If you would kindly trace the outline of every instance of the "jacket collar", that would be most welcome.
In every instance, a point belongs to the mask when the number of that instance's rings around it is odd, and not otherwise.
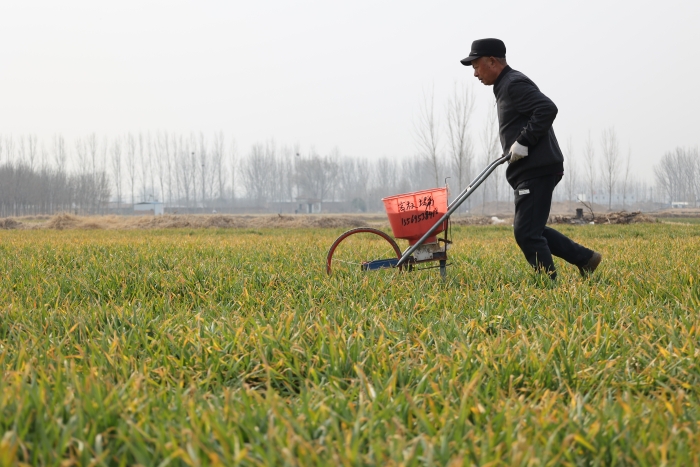
[[[496,93],[496,88],[497,88],[499,84],[505,76],[507,74],[512,71],[513,71],[511,67],[508,65],[506,65],[495,81],[493,87],[494,93]]]

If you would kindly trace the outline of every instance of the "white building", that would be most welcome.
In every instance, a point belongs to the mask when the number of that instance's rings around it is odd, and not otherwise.
[[[146,215],[164,215],[164,204],[160,202],[142,202],[134,204],[133,208],[135,214]]]
[[[295,211],[295,213],[312,214],[321,213],[322,209],[322,203],[320,199],[310,198],[301,198],[297,197],[298,207]]]

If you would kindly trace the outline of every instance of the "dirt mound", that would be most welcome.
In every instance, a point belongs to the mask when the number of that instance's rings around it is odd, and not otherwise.
[[[670,208],[658,211],[653,213],[655,217],[672,218],[676,217],[687,218],[695,218],[700,217],[700,208]]]
[[[237,216],[214,215],[210,216],[206,216],[203,220],[202,227],[209,228],[243,228],[247,227],[248,219],[244,217]]]
[[[654,223],[658,221],[655,218],[639,211],[631,212],[622,211],[616,212],[594,215],[596,216],[586,215],[580,220],[574,217],[566,216],[554,216],[550,219],[550,223],[555,224],[588,224],[592,223],[597,224],[619,224],[642,223]]]
[[[275,216],[261,216],[251,219],[251,227],[256,227],[263,228],[267,227],[274,228],[351,228],[368,226],[367,222],[360,218],[352,216],[304,216],[279,215]]]
[[[61,213],[50,218],[47,222],[42,225],[38,225],[35,227],[57,230],[73,229],[84,228],[85,220],[87,218],[81,218],[77,216],[66,213]],[[98,225],[93,221],[92,221],[93,226]]]
[[[114,227],[121,229],[162,229],[185,228],[243,228],[247,227],[245,220],[241,216],[219,215],[164,215],[156,216],[122,217],[120,225]]]
[[[17,219],[11,218],[0,219],[0,229],[40,229],[61,230],[74,229],[95,230],[99,229],[112,230],[163,229],[190,228],[232,228],[237,229],[254,228],[326,228],[387,227],[388,223],[385,216],[363,215],[233,215],[222,214],[206,215],[191,214],[152,216],[78,216],[67,213],[46,217],[43,222],[37,222],[38,217]],[[550,217],[550,223],[557,224],[620,224],[656,222],[655,218],[640,212],[627,212],[623,211],[592,216],[587,215],[582,219],[559,215]],[[461,226],[484,225],[512,225],[512,217],[503,218],[484,216],[460,216],[451,218],[452,225]]]
[[[0,219],[0,229],[3,229],[8,230],[21,228],[22,225],[23,224],[11,218],[3,218],[5,219]]]
[[[56,230],[79,229],[100,229],[117,230],[150,229],[198,228],[349,228],[360,227],[369,225],[363,217],[348,215],[219,215],[174,215],[152,216],[93,216],[87,217],[77,216],[67,213],[63,213],[51,217],[47,217],[45,222],[30,222],[24,223],[12,218],[0,219],[0,229],[45,229]]]
[[[450,221],[452,225],[460,226],[479,225],[494,225],[498,224],[511,225],[512,223],[512,219],[508,218],[501,219],[494,216],[490,217],[486,216],[469,216],[465,217],[451,217]]]

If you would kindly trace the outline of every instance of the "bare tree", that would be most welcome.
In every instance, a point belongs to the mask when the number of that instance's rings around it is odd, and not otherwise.
[[[262,144],[258,143],[253,145],[249,154],[242,162],[241,174],[244,187],[248,196],[255,200],[259,206],[270,200],[273,192],[272,186],[274,183],[275,159],[274,146],[268,144],[267,148]]]
[[[62,135],[56,135],[54,138],[53,145],[54,161],[56,166],[58,170],[66,170],[67,158],[67,154],[65,145],[65,141]]]
[[[196,179],[196,172],[193,172],[191,162],[194,157],[194,152],[191,152],[189,141],[181,136],[179,142],[178,167],[177,172],[181,189],[180,197],[184,192],[185,201],[187,207],[191,207],[193,202],[196,206],[196,186],[194,182]]]
[[[153,170],[153,161],[151,155],[151,142],[150,133],[146,133],[146,135],[140,132],[138,135],[138,149],[140,165],[141,181],[140,197],[142,201],[155,200]]]
[[[608,209],[612,208],[612,195],[618,178],[620,166],[619,155],[619,146],[614,126],[604,130],[601,136],[602,162],[602,169],[607,191],[608,191],[609,203]]]
[[[126,158],[125,158],[129,187],[131,196],[130,201],[132,205],[135,203],[135,199],[136,171],[137,173],[136,161],[137,145],[135,137],[130,132],[126,136]]]
[[[176,158],[178,151],[178,141],[175,135],[171,135],[169,144],[166,144],[167,152],[167,169],[168,173],[167,177],[168,183],[168,203],[173,204],[173,193],[178,194],[179,186],[177,181]]]
[[[279,197],[281,201],[294,201],[294,195],[296,186],[295,181],[296,180],[295,167],[296,152],[294,148],[286,145],[281,148],[278,164],[278,171]]]
[[[82,139],[78,138],[75,142],[75,154],[77,159],[78,169],[78,173],[85,174],[89,173],[90,164],[89,163],[87,146]]]
[[[201,193],[202,188],[198,186],[202,179],[201,176],[201,167],[199,159],[196,152],[197,148],[197,139],[195,134],[191,134],[190,139],[190,163],[189,170],[191,171],[192,187],[192,195],[194,207],[199,207],[197,200]]]
[[[683,184],[685,188],[685,198],[687,202],[692,203],[696,208],[700,194],[700,157],[697,147],[690,149],[684,149],[684,156],[681,160],[683,179]]]
[[[565,175],[567,194],[567,201],[573,201],[576,190],[577,170],[577,164],[574,155],[574,148],[572,139],[570,136],[567,141],[565,161],[566,165]]]
[[[15,145],[14,140],[12,135],[10,135],[5,138],[5,146],[4,144],[6,161],[10,163],[15,163]]]
[[[166,200],[166,192],[165,187],[168,174],[169,156],[169,140],[167,132],[160,133],[160,132],[155,135],[154,151],[158,173],[158,179],[160,191],[160,201],[165,202]]]
[[[27,163],[30,169],[34,171],[36,159],[38,154],[38,139],[36,135],[29,134],[27,138]]]
[[[310,157],[298,160],[296,166],[297,183],[301,195],[309,198],[316,199],[322,203],[330,200],[333,187],[335,183],[338,170],[335,162],[330,156],[322,157],[317,154],[313,153]]]
[[[497,112],[494,100],[492,101],[482,130],[481,139],[483,155],[483,165],[486,166],[499,154],[500,142],[498,129]],[[485,205],[488,199],[489,192],[494,191],[496,203],[498,207],[498,179],[500,174],[497,172],[495,177],[492,177],[483,184],[482,195],[482,215],[485,211]]]
[[[700,152],[697,146],[689,150],[692,161],[692,169],[688,171],[692,178],[692,189],[694,201],[694,205],[697,209],[700,198]]]
[[[174,170],[176,186],[176,197],[181,200],[184,198],[185,206],[189,207],[191,194],[190,193],[192,181],[192,175],[189,169],[189,147],[185,138],[181,135],[175,139],[174,154]]]
[[[472,142],[469,131],[470,120],[474,109],[474,102],[473,89],[469,86],[459,87],[455,82],[452,96],[448,99],[447,122],[447,126],[452,159],[452,164],[455,171],[458,185],[458,191],[462,191],[470,177],[473,152]]]
[[[86,170],[92,181],[92,185],[95,187],[96,191],[89,209],[90,213],[96,213],[101,209],[105,201],[101,197],[104,196],[104,188],[102,182],[102,176],[106,177],[106,174],[104,170],[98,170],[98,142],[95,133],[92,133],[85,138],[84,145],[86,153]]]
[[[200,133],[199,142],[199,158],[198,167],[201,179],[200,183],[201,193],[202,207],[206,207],[207,193],[211,196],[211,192],[206,191],[209,185],[209,181],[207,175],[211,168],[211,164],[208,155],[208,145],[204,137],[203,133]]]
[[[370,182],[370,165],[367,159],[357,159],[346,157],[338,161],[337,182],[341,198],[350,202],[354,211],[366,212],[368,209],[368,193]],[[401,187],[398,191],[409,191],[410,187]]]
[[[654,168],[655,175],[657,183],[662,190],[667,194],[669,204],[675,201],[693,202],[696,206],[700,187],[697,180],[700,176],[700,155],[697,148],[688,150],[684,148],[678,147],[674,151],[665,153],[658,164]]]
[[[42,141],[41,147],[39,153],[39,168],[48,170],[49,166],[50,168],[49,152],[46,147]]]
[[[429,98],[424,92],[417,122],[414,122],[414,135],[419,153],[430,165],[435,181],[435,186],[440,186],[439,175],[440,158],[439,153],[439,123],[434,111],[434,92],[432,89]]]
[[[624,169],[622,189],[623,203],[623,210],[626,206],[627,194],[628,190],[628,186],[630,174],[631,164],[631,148],[628,148],[628,153],[624,165]]]
[[[237,182],[236,184],[237,164],[238,161],[237,156],[238,154],[236,141],[232,140],[228,148],[228,157],[230,169],[231,177],[230,184],[231,182],[231,200],[235,201],[236,196],[236,192]]]
[[[90,170],[91,174],[95,174],[99,171],[98,166],[98,142],[97,137],[95,133],[91,133],[86,139],[86,145],[89,158]]]
[[[164,137],[166,141],[165,145],[166,151],[166,158],[168,193],[168,202],[171,206],[173,202],[173,193],[178,193],[179,187],[177,177],[176,163],[175,158],[178,150],[177,139],[173,133],[169,139],[166,134]]]
[[[399,167],[395,159],[386,157],[382,157],[373,161],[374,170],[373,171],[374,176],[373,179],[374,186],[378,188],[377,193],[379,198],[397,194],[399,190],[397,184],[399,180]],[[430,161],[423,159],[424,164],[431,164]],[[420,169],[415,172],[420,174]]]
[[[211,158],[213,174],[216,182],[216,193],[214,196],[214,191],[212,187],[212,198],[217,197],[220,201],[225,197],[225,191],[226,171],[223,163],[225,151],[225,140],[223,132],[220,131],[214,134],[214,140],[212,148],[212,156]]]
[[[146,173],[148,177],[151,198],[154,200],[158,199],[156,197],[155,168],[155,164],[153,156],[153,148],[154,144],[150,132],[146,132],[145,137],[140,140],[140,144],[148,154],[147,160],[148,160]]]
[[[588,192],[590,197],[589,202],[593,202],[594,189],[597,175],[596,166],[595,150],[590,130],[584,148],[584,164],[586,179],[588,187]]]
[[[330,185],[330,189],[327,196],[330,201],[337,201],[338,189],[338,176],[337,171],[340,166],[340,162],[343,158],[341,150],[338,146],[334,146],[325,158],[331,163],[331,167],[336,168],[331,175],[333,181]]]
[[[117,204],[118,209],[121,209],[122,189],[122,158],[121,143],[119,137],[116,137],[112,144],[111,151],[111,161],[115,187],[116,188]]]
[[[447,132],[450,154],[451,175],[456,183],[458,192],[462,191],[470,178],[473,159],[473,144],[469,128],[474,108],[474,102],[473,89],[469,86],[460,87],[455,82],[451,96],[447,99],[447,112],[446,116],[447,126]],[[468,204],[462,208],[468,211]]]

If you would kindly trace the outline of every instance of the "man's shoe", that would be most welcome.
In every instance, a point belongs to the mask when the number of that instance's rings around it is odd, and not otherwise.
[[[592,256],[585,265],[578,266],[580,274],[584,277],[587,277],[594,272],[602,260],[602,253],[594,252]]]

